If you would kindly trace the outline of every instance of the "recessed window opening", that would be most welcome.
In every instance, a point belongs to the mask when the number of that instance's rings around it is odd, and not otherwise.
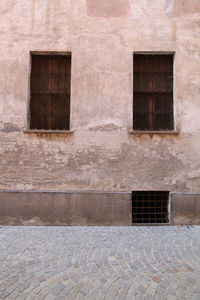
[[[169,223],[168,208],[169,196],[169,192],[167,191],[133,191],[132,194],[132,223],[137,224],[162,224]]]
[[[71,66],[71,55],[44,55],[32,54],[31,71],[30,94],[30,129],[59,130],[70,130],[70,88]]]
[[[149,131],[158,130],[173,130],[174,126],[173,113],[173,54],[134,54],[134,67],[133,98],[133,130],[145,130]]]

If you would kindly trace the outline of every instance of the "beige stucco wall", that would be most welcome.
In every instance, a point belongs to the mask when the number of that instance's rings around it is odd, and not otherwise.
[[[0,154],[0,190],[83,190],[120,191],[143,190],[200,191],[200,35],[200,4],[199,0],[87,0],[0,0]],[[176,129],[180,130],[180,135],[131,135],[127,133],[132,129],[133,51],[175,51],[175,93]],[[22,132],[27,126],[27,115],[29,95],[30,51],[72,51],[71,116],[71,128],[75,132],[70,135],[39,135]]]

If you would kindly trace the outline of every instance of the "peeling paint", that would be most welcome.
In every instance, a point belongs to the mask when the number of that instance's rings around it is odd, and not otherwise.
[[[166,11],[167,15],[171,15],[173,12],[173,0],[166,0]]]
[[[108,124],[104,125],[101,125],[93,127],[90,127],[89,130],[92,131],[113,131],[121,129],[119,128],[121,127],[114,125],[116,124]]]
[[[200,13],[200,4],[199,0],[166,0],[166,4],[167,14],[171,15],[175,17],[191,14]]]
[[[7,123],[2,124],[4,125],[4,127],[2,131],[6,133],[14,132],[18,132],[16,131],[20,132],[22,130],[21,128],[16,125],[18,124]]]

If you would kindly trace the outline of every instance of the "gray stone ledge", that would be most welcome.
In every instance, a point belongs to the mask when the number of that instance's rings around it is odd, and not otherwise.
[[[43,134],[73,134],[74,132],[74,130],[45,130],[27,129],[22,132],[27,133]]]
[[[166,131],[168,130],[164,131],[165,130],[159,131],[148,131],[136,130],[133,130],[129,131],[129,134],[132,135],[140,135],[147,134],[151,135],[158,134],[173,135],[177,135],[181,132],[178,130],[170,130]]]
[[[107,191],[89,190],[53,190],[0,190],[0,193],[53,193],[58,194],[56,193],[63,194],[104,194],[126,194],[131,195],[131,192],[123,191]]]

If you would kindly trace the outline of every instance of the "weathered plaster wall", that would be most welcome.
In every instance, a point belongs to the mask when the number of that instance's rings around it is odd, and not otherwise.
[[[174,16],[179,16],[189,14],[200,13],[200,1],[198,0],[167,0],[167,4],[169,8],[170,13]]]
[[[147,189],[182,191],[200,191],[200,77],[200,5],[198,0],[179,1],[175,0],[122,0],[97,1],[85,0],[33,0],[27,1],[1,0],[0,7],[0,159],[0,190],[107,190],[114,191]],[[176,51],[176,119],[177,127],[180,131],[180,135],[129,135],[128,131],[132,129],[132,109],[133,51]],[[46,135],[26,134],[22,131],[27,127],[27,114],[29,94],[29,75],[30,51],[72,51],[71,127],[75,132],[71,135]]]

